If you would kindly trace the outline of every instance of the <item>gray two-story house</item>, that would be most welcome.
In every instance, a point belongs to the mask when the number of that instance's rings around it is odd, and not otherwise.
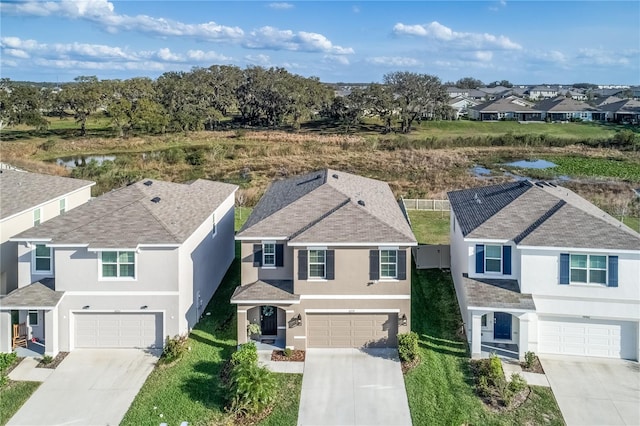
[[[70,351],[76,348],[161,348],[165,337],[188,333],[198,321],[234,258],[234,203],[235,185],[202,180],[182,184],[146,179],[98,197],[62,215],[40,224],[11,238],[18,246],[18,288],[3,298],[0,307],[0,351],[11,351],[11,312],[17,312],[19,323],[27,323],[28,338],[43,346],[45,353],[54,355],[59,351]]]
[[[236,237],[241,243],[241,284],[234,292],[230,302],[237,304],[238,343],[242,345],[250,339],[272,341],[278,346],[299,349],[329,347],[397,346],[397,333],[410,331],[411,299],[410,249],[417,244],[408,222],[387,183],[339,171],[325,169],[300,176],[276,181],[271,184]],[[260,325],[260,332],[249,336],[247,330],[250,323]]]

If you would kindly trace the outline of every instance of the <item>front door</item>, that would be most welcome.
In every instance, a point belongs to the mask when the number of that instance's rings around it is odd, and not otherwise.
[[[494,312],[494,339],[511,339],[511,327],[512,323],[511,314],[507,313],[499,312]]]
[[[277,308],[272,306],[261,306],[261,335],[277,335]]]

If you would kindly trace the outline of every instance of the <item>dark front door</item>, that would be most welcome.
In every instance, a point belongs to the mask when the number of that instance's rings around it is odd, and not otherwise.
[[[277,335],[277,308],[272,306],[261,306],[261,335]]]
[[[494,339],[511,339],[511,326],[512,322],[511,318],[511,314],[500,312],[494,312]]]

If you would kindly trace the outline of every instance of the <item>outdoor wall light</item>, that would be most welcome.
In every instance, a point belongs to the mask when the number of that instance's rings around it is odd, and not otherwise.
[[[406,314],[401,314],[403,315],[399,317],[399,321],[401,326],[407,326],[407,319]]]
[[[143,310],[148,308],[148,305],[143,305],[139,308]]]
[[[90,305],[86,305],[81,308],[85,310],[90,308]]]
[[[301,326],[302,325],[302,321],[301,314],[298,314],[295,318],[294,316],[295,323],[297,326]]]

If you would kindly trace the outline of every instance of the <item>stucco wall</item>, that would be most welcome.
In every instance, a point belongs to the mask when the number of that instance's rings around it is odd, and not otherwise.
[[[283,250],[283,267],[253,267],[253,248],[254,244],[263,244],[261,240],[254,241],[242,241],[241,248],[241,285],[249,284],[259,280],[293,280],[293,248],[285,246]],[[284,241],[276,241],[275,244],[284,244]]]

